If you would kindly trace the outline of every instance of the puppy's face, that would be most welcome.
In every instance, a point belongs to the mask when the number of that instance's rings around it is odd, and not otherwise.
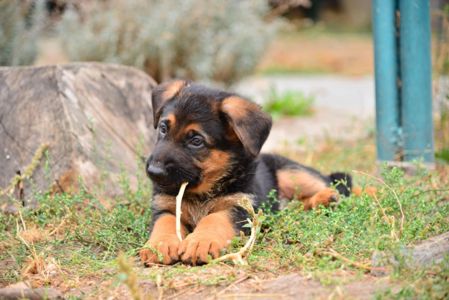
[[[181,184],[185,181],[189,183],[187,189],[188,193],[203,194],[210,194],[222,180],[231,174],[234,166],[243,158],[247,161],[253,160],[258,154],[269,133],[271,126],[271,118],[266,114],[255,104],[232,94],[179,80],[159,85],[153,91],[152,99],[154,118],[154,125],[157,131],[157,141],[153,151],[147,162],[147,173],[160,192],[173,195],[177,193]]]

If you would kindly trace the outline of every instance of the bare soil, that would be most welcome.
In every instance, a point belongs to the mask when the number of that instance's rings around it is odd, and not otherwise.
[[[306,33],[295,33],[285,34],[280,36],[272,42],[259,67],[260,71],[274,71],[279,70],[306,73],[332,73],[346,75],[364,75],[373,74],[374,66],[374,57],[372,40],[370,34],[328,34],[308,32]]]

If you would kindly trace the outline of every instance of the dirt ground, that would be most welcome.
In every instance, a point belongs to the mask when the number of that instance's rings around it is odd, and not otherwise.
[[[374,66],[374,57],[372,40],[370,35],[366,33],[357,34],[353,33],[326,34],[318,32],[312,31],[304,33],[294,33],[284,34],[274,40],[270,46],[259,67],[259,71],[271,73],[287,72],[302,73],[331,73],[343,75],[364,75],[373,74]]]
[[[174,288],[170,293],[162,294],[163,298],[168,299],[183,299],[187,300],[193,297],[200,299],[372,299],[376,293],[391,288],[391,284],[384,278],[377,278],[365,275],[359,276],[352,274],[343,272],[335,277],[344,283],[323,285],[317,280],[310,277],[295,273],[283,275],[273,278],[260,278],[259,275],[250,276],[245,274],[240,275],[233,283],[227,286],[213,287],[188,287]],[[154,295],[162,295],[153,282],[144,282],[140,284],[144,290],[150,291]]]
[[[262,73],[279,73],[286,74],[290,73],[309,74],[334,74],[356,76],[373,74],[374,66],[374,58],[372,40],[370,35],[366,33],[357,34],[353,33],[343,33],[335,34],[323,33],[311,31],[303,33],[285,33],[281,34],[271,42],[263,58],[258,67],[258,71]],[[39,44],[40,51],[34,65],[40,65],[64,63],[69,62],[69,59],[63,50],[60,41],[52,37],[48,37],[41,40]]]
[[[352,271],[343,270],[329,274],[324,274],[319,278],[315,278],[311,275],[287,272],[283,273],[278,270],[254,272],[250,267],[233,267],[229,265],[217,265],[213,267],[189,267],[185,275],[179,274],[173,277],[167,277],[170,266],[156,266],[149,268],[135,267],[134,272],[140,277],[158,272],[161,277],[151,280],[140,280],[138,284],[139,292],[160,299],[180,299],[184,300],[195,299],[373,299],[375,295],[390,290],[395,290],[395,284],[387,277],[377,277]],[[97,277],[90,280],[84,280],[78,283],[77,288],[67,289],[64,294],[87,299],[131,299],[130,289],[125,285],[116,285],[113,280],[100,281]],[[235,279],[230,283],[223,279],[224,284],[214,281],[207,281],[211,278],[221,278],[216,275],[221,273],[223,278],[231,276]],[[191,273],[193,268],[200,269]]]

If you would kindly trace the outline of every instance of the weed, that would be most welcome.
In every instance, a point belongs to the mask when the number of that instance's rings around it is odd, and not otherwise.
[[[268,100],[265,105],[265,110],[270,113],[275,117],[284,116],[307,116],[313,114],[313,110],[314,96],[307,96],[303,93],[299,91],[287,91],[282,93],[278,92],[275,88],[271,88],[270,93]]]

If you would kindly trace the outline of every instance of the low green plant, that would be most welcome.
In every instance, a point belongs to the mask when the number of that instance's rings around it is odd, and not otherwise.
[[[182,281],[187,285],[200,286],[229,284],[246,276],[269,273],[280,274],[292,272],[301,272],[314,275],[324,282],[331,277],[322,275],[344,271],[365,273],[370,270],[373,251],[380,251],[397,256],[402,248],[412,245],[429,237],[449,231],[449,209],[447,179],[435,171],[420,170],[415,176],[407,176],[399,168],[385,169],[379,178],[359,172],[353,174],[357,183],[363,187],[371,186],[377,189],[377,194],[362,193],[345,198],[335,207],[304,212],[300,202],[292,201],[285,210],[274,212],[267,207],[262,220],[262,227],[248,260],[249,266],[242,267],[226,265],[219,263],[194,268],[179,264],[165,268],[156,267],[136,272],[138,276],[156,282],[160,279],[165,290]],[[140,191],[132,190],[124,183],[126,194],[112,202],[106,202],[83,191],[73,195],[65,194],[35,194],[40,206],[34,210],[22,209],[19,215],[0,214],[0,285],[6,285],[24,279],[20,271],[27,263],[30,253],[29,248],[17,237],[21,227],[36,228],[43,233],[42,238],[33,243],[34,250],[43,257],[54,257],[65,274],[75,274],[82,282],[95,280],[98,284],[121,275],[116,264],[116,256],[121,252],[134,257],[148,238],[148,227],[151,220],[151,204],[148,187],[141,186]],[[444,299],[447,288],[447,263],[427,269],[410,270],[407,266],[399,264],[391,276],[397,288],[392,291],[379,294],[380,298],[403,298],[429,295],[429,299]],[[231,251],[239,250],[246,240],[236,238],[233,242]],[[269,197],[275,204],[277,196],[273,191]],[[57,278],[66,283],[71,276],[64,276]]]
[[[278,92],[275,88],[271,88],[268,100],[264,105],[264,109],[275,117],[280,116],[308,116],[313,114],[313,105],[315,100],[313,96],[307,95],[300,91],[292,91]]]
[[[289,208],[273,214],[267,214],[264,228],[266,230],[260,242],[256,243],[254,261],[261,261],[260,256],[269,255],[271,259],[277,261],[285,268],[299,268],[311,271],[335,270],[343,267],[356,268],[362,264],[368,269],[371,264],[371,257],[374,251],[384,251],[396,255],[397,249],[438,234],[449,231],[449,203],[440,199],[428,186],[434,179],[426,171],[415,177],[406,177],[400,169],[394,168],[390,170],[385,169],[379,183],[371,177],[362,178],[365,184],[375,185],[378,195],[371,196],[367,194],[353,195],[343,199],[336,208],[323,208],[305,213],[301,213],[302,209],[301,204],[297,202],[292,202]],[[364,177],[363,173],[354,175]],[[354,264],[347,262],[352,260]]]

